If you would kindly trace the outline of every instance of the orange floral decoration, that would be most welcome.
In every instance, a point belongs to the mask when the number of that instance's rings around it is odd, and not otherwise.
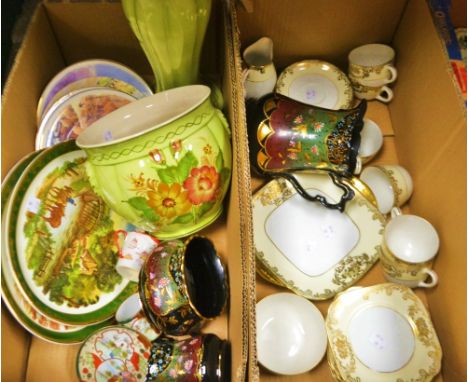
[[[184,190],[180,184],[176,183],[169,185],[165,183],[159,183],[156,191],[148,191],[147,193],[149,206],[154,209],[159,216],[170,219],[187,213],[191,208],[191,204],[187,198],[188,192]]]
[[[183,186],[188,192],[188,198],[195,206],[216,199],[220,184],[220,178],[219,174],[213,166],[205,166],[207,165],[201,167],[192,169],[189,177],[184,181]]]

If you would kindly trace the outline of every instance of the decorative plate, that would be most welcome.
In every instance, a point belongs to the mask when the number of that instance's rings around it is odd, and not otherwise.
[[[37,113],[37,120],[39,124],[41,118],[55,96],[59,92],[68,85],[74,82],[91,77],[109,77],[113,79],[122,81],[134,87],[137,91],[146,96],[154,94],[150,88],[142,78],[131,69],[123,65],[113,61],[112,60],[87,60],[79,62],[65,68],[61,71],[48,83],[41,96],[38,104]]]
[[[124,221],[110,210],[100,197],[93,192],[85,172],[86,154],[77,148],[73,140],[55,146],[39,154],[30,164],[19,180],[11,197],[11,208],[7,210],[6,223],[9,249],[7,253],[12,264],[14,276],[28,298],[41,313],[63,323],[83,325],[103,321],[113,316],[120,303],[137,289],[136,283],[131,283],[122,279],[115,269],[117,258],[117,249],[112,240],[115,229],[129,229]]]
[[[364,288],[354,288],[339,295],[329,308],[326,323],[333,371],[340,375],[342,380],[351,381],[379,381],[383,382],[408,381],[429,382],[439,373],[441,365],[442,350],[429,315],[423,304],[410,288],[396,284],[387,283]]]
[[[15,319],[29,332],[34,335],[47,341],[68,344],[81,342],[94,331],[104,325],[108,325],[108,322],[86,327],[79,325],[68,325],[52,320],[38,312],[21,290],[20,286],[16,283],[13,276],[11,264],[7,255],[7,239],[2,240],[2,258],[1,279],[2,297],[4,302]],[[2,186],[1,200],[2,216],[2,234],[5,239],[7,237],[5,220],[6,212],[9,207],[10,196],[19,178],[31,161],[44,150],[40,150],[31,153],[20,160],[9,172],[4,179]]]
[[[78,377],[81,382],[96,382],[123,381],[134,382],[145,381],[146,376],[151,345],[150,341],[144,336],[133,330],[123,326],[110,326],[94,333],[85,341],[79,351],[76,364]]]
[[[355,192],[355,196],[347,203],[343,213],[325,207],[319,203],[307,201],[298,194],[293,186],[286,180],[279,178],[271,181],[256,193],[253,198],[254,243],[257,261],[260,270],[259,274],[268,280],[288,288],[301,296],[314,300],[328,299],[353,284],[363,276],[377,260],[384,227],[384,217],[378,210],[368,189],[357,178],[343,179]],[[341,196],[340,192],[327,174],[309,173],[301,173],[297,178],[306,190],[313,195],[320,194],[329,201],[337,201]]]
[[[135,98],[125,93],[113,89],[101,88],[89,88],[75,91],[63,97],[50,108],[42,120],[36,138],[36,149],[53,146],[54,144],[76,138],[79,134],[94,122],[111,112],[135,100]]]
[[[71,83],[67,85],[56,94],[45,107],[42,113],[39,117],[41,119],[37,122],[40,122],[49,109],[58,101],[62,98],[73,92],[89,88],[108,88],[120,91],[138,99],[148,96],[148,94],[143,94],[132,85],[117,79],[109,77],[89,77]]]
[[[307,104],[329,109],[345,109],[350,108],[353,98],[353,93],[351,83],[345,74],[335,66],[327,62],[318,60],[303,60],[287,67],[279,76],[276,87],[276,92]]]

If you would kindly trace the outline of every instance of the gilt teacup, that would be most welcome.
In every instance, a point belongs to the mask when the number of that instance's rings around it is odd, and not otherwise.
[[[406,214],[402,214],[400,209],[394,207],[391,214],[392,218],[385,227],[380,259],[386,279],[392,282],[399,283],[411,287],[423,287],[427,288],[434,287],[438,282],[438,277],[435,271],[431,269],[431,261],[437,254],[439,247],[439,238],[437,232],[430,222],[419,216]]]
[[[394,82],[397,78],[397,71],[393,64],[395,54],[394,50],[390,46],[382,44],[368,44],[356,48],[351,51],[348,56],[349,64],[349,75],[352,81],[365,86],[374,87],[379,87]]]

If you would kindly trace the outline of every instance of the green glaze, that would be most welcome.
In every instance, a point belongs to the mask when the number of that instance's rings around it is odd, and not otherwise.
[[[48,163],[57,158],[61,159],[69,153],[79,153],[81,158],[85,161],[85,154],[79,150],[73,140],[53,146],[36,156],[18,182],[11,196],[11,200],[6,219],[6,228],[8,232],[8,248],[6,255],[11,263],[15,275],[25,294],[34,306],[42,313],[53,319],[66,323],[75,324],[87,324],[102,321],[112,316],[120,304],[131,294],[136,291],[136,283],[127,283],[121,292],[115,292],[115,283],[105,290],[98,290],[99,286],[95,288],[81,289],[89,292],[89,296],[76,295],[78,291],[75,287],[71,295],[64,291],[68,284],[64,285],[62,289],[54,287],[55,294],[53,300],[51,291],[55,281],[71,272],[78,272],[77,267],[70,268],[70,265],[65,265],[65,260],[71,258],[67,251],[61,252],[61,247],[51,245],[60,238],[55,236],[49,246],[49,252],[44,256],[39,249],[39,244],[44,245],[44,240],[39,243],[35,239],[38,234],[39,230],[43,235],[50,231],[49,223],[45,223],[47,213],[43,213],[43,206],[51,191],[47,191],[47,195],[41,197],[41,205],[35,214],[31,213],[28,206],[26,210],[26,224],[32,224],[30,219],[34,219],[35,228],[30,229],[19,225],[20,212],[23,205],[30,206],[25,198],[36,177],[39,176]],[[54,271],[58,275],[54,278],[37,274],[37,265],[31,265],[27,263],[28,269],[32,271],[32,275],[22,269],[20,262],[20,256],[27,256],[30,251],[42,265],[54,262]],[[101,307],[86,313],[75,314],[73,309],[95,303],[97,293],[114,293],[113,299]],[[73,230],[62,233],[71,242],[78,240],[91,240],[91,235],[99,229],[109,229],[96,223],[93,231],[78,237]],[[42,289],[47,299],[64,307],[55,309],[44,303],[28,283],[32,283]],[[102,209],[99,215],[99,219],[110,218],[108,209]],[[90,187],[85,178],[81,178],[82,192],[86,191]],[[102,264],[94,271],[93,276],[97,277],[99,272],[105,272]],[[90,251],[92,257],[97,255],[93,252],[95,247],[90,245],[85,247]],[[20,246],[23,241],[26,252],[17,251]],[[88,279],[84,273],[80,273],[80,280]],[[80,173],[78,167],[74,167],[72,173]],[[97,198],[88,192],[85,197]],[[52,172],[54,174],[61,169],[57,168]],[[119,229],[121,222],[119,217],[118,221]],[[75,204],[80,196],[75,197]],[[62,221],[66,224],[67,218]]]
[[[87,171],[93,188],[114,211],[136,226],[151,232],[160,239],[173,239],[187,236],[200,230],[215,220],[222,213],[222,201],[228,189],[231,171],[231,157],[230,134],[227,122],[221,111],[213,107],[208,97],[196,108],[173,121],[123,141],[92,147],[83,147],[88,156]]]
[[[123,9],[133,31],[137,37],[153,69],[157,86],[157,91],[165,90],[180,86],[198,83],[199,67],[201,51],[211,11],[211,0],[122,0]]]

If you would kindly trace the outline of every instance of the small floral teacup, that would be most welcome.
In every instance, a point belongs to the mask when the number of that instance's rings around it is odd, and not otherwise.
[[[117,230],[114,235],[115,241],[119,249],[119,258],[116,265],[117,272],[123,277],[138,283],[140,270],[148,255],[154,251],[160,243],[158,239],[148,234],[137,232],[129,232],[122,230]],[[120,246],[119,239],[120,235],[124,235],[124,241],[122,246]]]

